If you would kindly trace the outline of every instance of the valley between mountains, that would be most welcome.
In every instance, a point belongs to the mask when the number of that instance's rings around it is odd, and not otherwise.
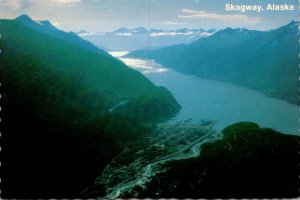
[[[300,138],[298,134],[298,66],[299,62],[298,23],[294,21],[275,30],[261,31],[228,28],[223,30],[185,29],[175,30],[122,29],[100,36],[96,34],[92,36],[85,31],[79,33],[67,32],[58,29],[49,21],[35,21],[25,14],[13,19],[1,19],[0,60],[2,122],[1,198],[35,199],[40,198],[95,198],[100,199],[135,198],[294,198],[299,196],[299,146]],[[123,38],[129,35],[134,38],[153,37],[153,46],[147,49],[140,43],[135,44]],[[121,39],[125,41],[119,50],[116,46]],[[99,43],[106,37],[105,43]],[[129,51],[121,53],[116,50]]]

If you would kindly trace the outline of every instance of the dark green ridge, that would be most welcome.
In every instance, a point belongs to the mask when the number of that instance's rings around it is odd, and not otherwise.
[[[126,143],[137,139],[147,133],[147,125],[172,116],[181,108],[170,92],[161,87],[157,87],[138,72],[128,67],[120,61],[110,56],[102,55],[30,28],[16,20],[0,20],[0,30],[1,34],[0,47],[2,51],[0,56],[1,102],[2,114],[1,131],[2,135],[1,140],[2,153],[1,162],[1,198],[78,198],[81,191],[88,185],[92,183],[112,157],[121,151]],[[109,112],[110,109],[122,101],[129,102]]]
[[[14,20],[19,21],[26,26],[41,33],[57,38],[70,43],[74,45],[82,47],[90,51],[101,54],[102,55],[110,56],[110,54],[109,54],[101,49],[100,49],[94,45],[92,43],[82,39],[73,32],[68,32],[68,33],[58,29],[53,25],[52,25],[50,21],[46,20],[37,22],[33,20],[27,15],[23,14],[25,15],[21,15]]]

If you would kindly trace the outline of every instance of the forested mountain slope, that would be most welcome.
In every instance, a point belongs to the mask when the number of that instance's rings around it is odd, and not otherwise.
[[[92,182],[114,155],[121,151],[126,143],[146,134],[146,124],[167,118],[178,112],[180,106],[167,89],[155,86],[140,73],[128,67],[120,61],[112,57],[97,53],[59,38],[38,31],[26,26],[17,20],[0,20],[0,30],[1,34],[0,47],[2,51],[0,57],[1,100],[2,114],[2,142],[1,190],[3,198],[76,198],[84,187]]]
[[[156,50],[143,50],[131,52],[127,57],[135,57],[149,59],[153,59],[165,66],[186,74],[193,75],[200,77],[229,82],[252,89],[260,91],[269,96],[285,100],[291,103],[299,105],[298,92],[298,82],[299,70],[298,65],[300,62],[298,54],[299,52],[299,40],[298,22],[294,21],[278,29],[264,32],[244,29],[236,29],[228,28],[220,31],[208,37],[200,39],[188,45],[181,45],[171,46]]]

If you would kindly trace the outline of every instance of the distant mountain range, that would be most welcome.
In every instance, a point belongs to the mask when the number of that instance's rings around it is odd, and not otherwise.
[[[121,28],[111,32],[106,32],[90,33],[84,30],[77,32],[79,36],[93,43],[99,47],[103,48],[107,50],[118,51],[122,50],[129,51],[140,49],[152,49],[177,44],[187,44],[192,42],[200,38],[208,36],[216,32],[216,29],[211,29],[207,30],[203,29],[186,29],[186,28],[175,30],[148,29],[143,27],[139,27],[133,29]]]
[[[267,95],[288,101],[288,102],[300,105],[298,97],[299,97],[298,86],[299,69],[298,65],[300,62],[298,54],[299,52],[299,40],[298,22],[292,21],[291,23],[275,30],[267,31],[259,31],[244,29],[235,29],[229,28],[219,31],[208,37],[202,38],[188,45],[176,45],[154,50],[140,50],[129,53],[127,56],[136,58],[153,59],[166,67],[172,68],[183,73],[211,79],[229,82],[259,91]]]
[[[173,116],[181,108],[167,88],[156,86],[140,73],[130,68],[120,61],[101,50],[72,33],[67,33],[57,29],[48,21],[36,22],[24,15],[14,20],[0,20],[1,26],[0,54],[1,104],[4,118],[1,123],[3,138],[3,153],[1,159],[3,163],[1,178],[1,198],[24,198],[28,199],[43,198],[76,198],[84,187],[90,184],[104,167],[114,156],[122,151],[126,143],[133,141],[147,133],[146,128],[152,123]]]

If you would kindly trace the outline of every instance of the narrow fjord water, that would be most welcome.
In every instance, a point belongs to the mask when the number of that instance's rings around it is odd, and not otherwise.
[[[129,58],[120,57],[129,52],[109,52],[114,56],[118,58],[132,68],[141,72],[155,84],[159,86],[164,86],[171,92],[182,107],[179,114],[171,120],[185,120],[192,119],[195,123],[204,120],[210,120],[217,121],[215,128],[220,130],[229,125],[238,122],[245,121],[249,121],[257,123],[262,127],[268,127],[284,133],[298,135],[298,124],[299,112],[297,106],[284,101],[268,97],[262,93],[241,87],[228,83],[201,78],[196,77],[179,73],[173,70],[162,66],[150,60],[135,59]]]

